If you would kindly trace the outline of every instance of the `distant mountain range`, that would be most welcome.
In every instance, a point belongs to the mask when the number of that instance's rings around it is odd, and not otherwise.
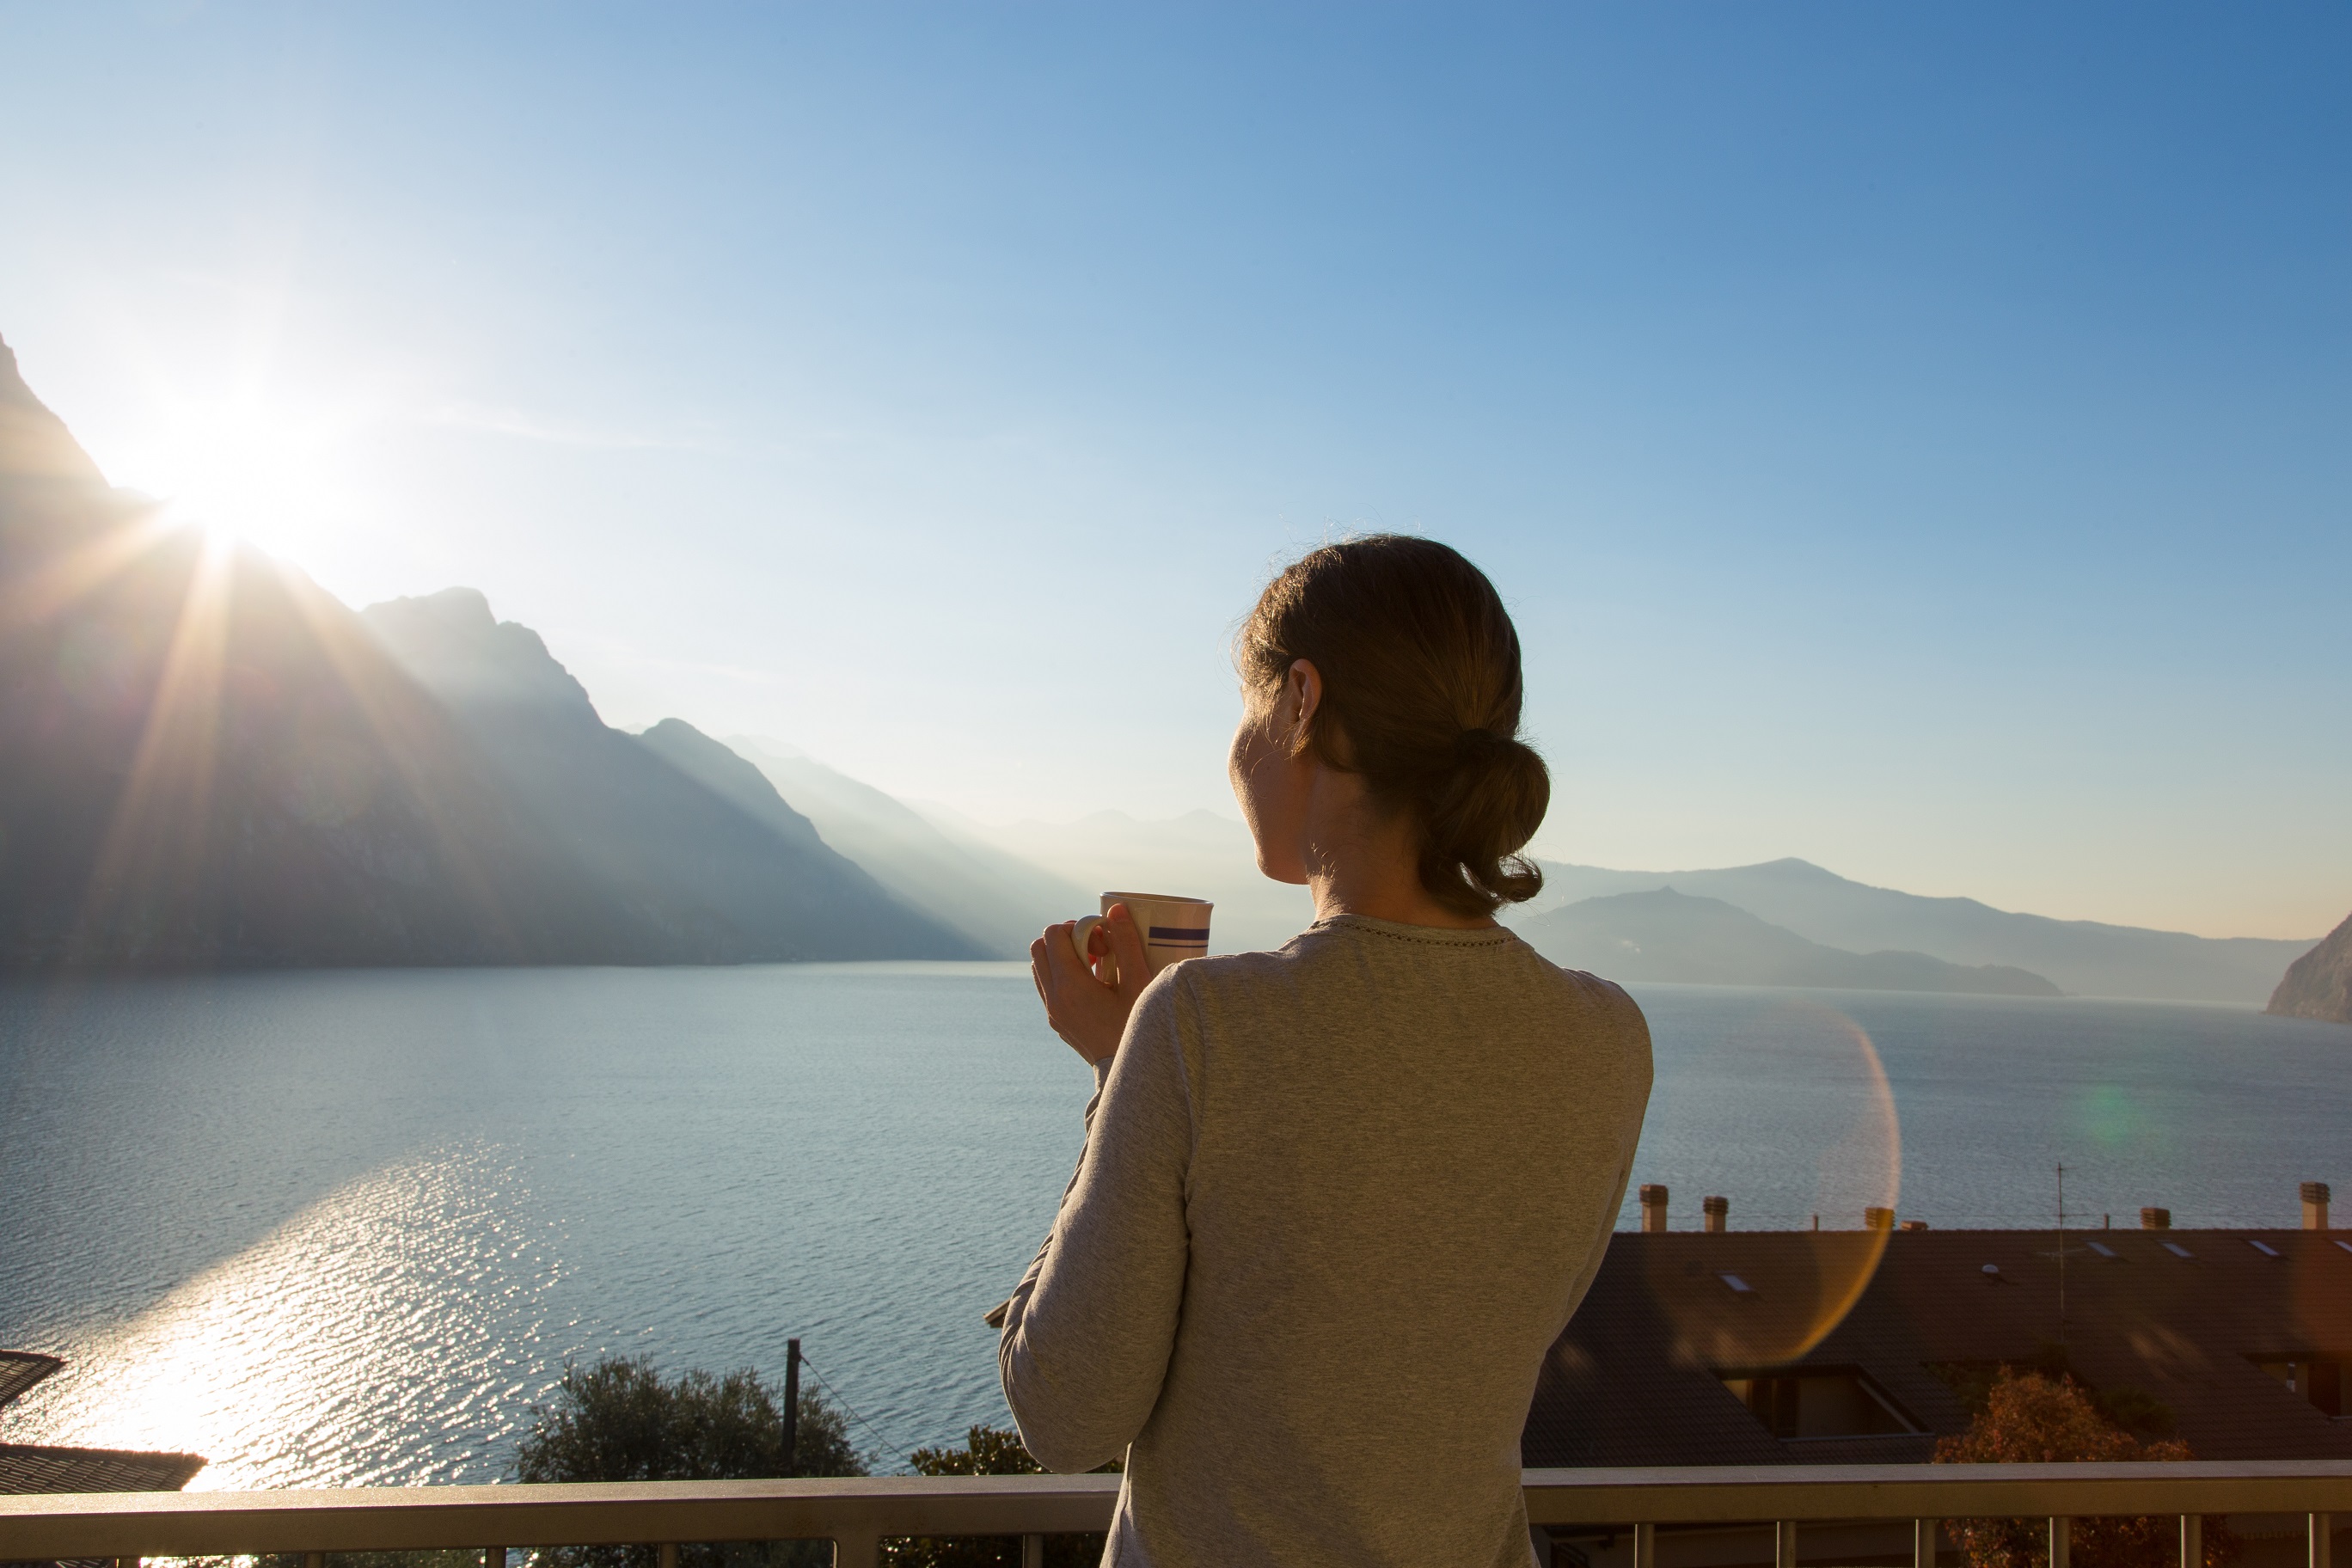
[[[1020,956],[1043,924],[1091,910],[1106,889],[1183,893],[1213,900],[1213,952],[1278,946],[1313,919],[1306,889],[1264,879],[1241,822],[1204,811],[1154,822],[1108,810],[1073,823],[977,824],[943,807],[899,800],[774,741],[716,741],[675,718],[635,736],[604,725],[586,692],[527,626],[497,620],[483,595],[463,587],[351,611],[296,571],[247,550],[156,526],[152,503],[110,488],[0,348],[0,968],[326,964],[665,963],[835,958]],[[1870,888],[1795,860],[1658,874],[1549,863],[1544,898],[1505,917],[1556,959],[1622,979],[2252,1002],[2316,1017],[2345,1006],[2352,922],[2285,974],[2311,942],[2219,939],[2005,912],[1978,902]]]
[[[1523,923],[1548,908],[1598,897],[1672,888],[1679,893],[1720,900],[1812,942],[1860,952],[1892,949],[1925,953],[1960,966],[2007,965],[2032,971],[2073,994],[2261,1005],[2289,964],[2314,944],[2309,941],[2219,939],[2002,911],[1970,899],[1926,897],[1862,885],[1801,859],[1788,858],[1748,867],[1668,872],[1626,871],[1546,861],[1546,894],[1514,922]]]
[[[868,870],[886,889],[951,927],[992,957],[1023,958],[1043,926],[1094,910],[1097,893],[982,839],[930,818],[895,797],[832,768],[780,742],[731,736],[726,743],[807,816],[825,842]],[[644,737],[652,742],[659,727]]]
[[[527,626],[496,621],[483,595],[469,588],[370,605],[360,619],[404,670],[453,714],[514,796],[565,855],[671,933],[667,948],[691,963],[814,957],[978,957],[982,949],[889,895],[866,871],[826,844],[808,819],[789,806],[756,767],[680,721],[669,720],[640,737],[604,725],[584,690]]]
[[[1919,952],[1884,951],[1859,953],[1819,944],[1717,900],[1663,889],[1588,899],[1518,921],[1517,930],[1528,943],[1556,963],[1628,983],[1654,981],[1724,984],[1966,993],[2052,997],[2063,994],[2042,976],[2011,966],[1959,966]]]
[[[1252,837],[1240,819],[1199,810],[1171,819],[1149,820],[1109,809],[1069,822],[1022,821],[1002,826],[980,824],[933,804],[918,807],[944,832],[1040,867],[1083,890],[1080,904],[1055,918],[1094,910],[1103,891],[1161,892],[1213,901],[1212,952],[1271,950],[1306,928],[1315,919],[1311,900],[1305,887],[1272,882],[1257,871]]]
[[[702,962],[761,959],[971,956],[974,943],[893,898],[775,798],[743,803],[765,781],[745,763],[730,795],[669,760],[692,747],[659,748],[604,726],[583,691],[526,628],[496,623],[480,596],[463,590],[354,614],[299,574],[251,551],[156,526],[152,503],[110,488],[0,349],[0,965],[5,968]]]

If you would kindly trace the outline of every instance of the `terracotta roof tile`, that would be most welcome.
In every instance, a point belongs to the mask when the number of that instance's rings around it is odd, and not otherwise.
[[[30,1352],[0,1350],[0,1407],[5,1407],[65,1364],[59,1358]]]
[[[0,1494],[172,1490],[183,1489],[207,1462],[201,1457],[187,1454],[0,1444]]]

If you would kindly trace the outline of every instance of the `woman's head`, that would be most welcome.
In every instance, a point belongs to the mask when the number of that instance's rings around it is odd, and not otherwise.
[[[1501,903],[1532,898],[1541,888],[1540,871],[1517,855],[1539,826],[1549,804],[1549,776],[1541,758],[1517,739],[1522,700],[1520,649],[1510,618],[1486,576],[1450,547],[1413,536],[1379,534],[1321,547],[1284,570],[1267,585],[1236,639],[1235,658],[1252,713],[1263,715],[1299,681],[1311,681],[1318,692],[1291,744],[1293,754],[1360,777],[1373,809],[1410,821],[1418,842],[1420,882],[1433,899],[1458,915],[1486,915]]]

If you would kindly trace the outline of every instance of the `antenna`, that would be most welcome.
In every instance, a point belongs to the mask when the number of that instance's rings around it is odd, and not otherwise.
[[[2058,1342],[2063,1353],[2067,1350],[2066,1277],[2065,1212],[2063,1187],[2064,1166],[2062,1161],[2056,1164],[2058,1242]]]

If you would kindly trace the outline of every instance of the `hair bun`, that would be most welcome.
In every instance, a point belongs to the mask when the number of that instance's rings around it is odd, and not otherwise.
[[[1454,739],[1454,753],[1456,763],[1476,765],[1490,763],[1517,743],[1514,739],[1483,727],[1464,728]]]

